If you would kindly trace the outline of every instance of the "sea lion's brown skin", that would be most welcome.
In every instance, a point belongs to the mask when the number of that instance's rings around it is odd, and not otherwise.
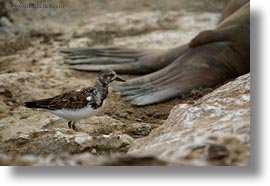
[[[224,8],[222,12],[221,19],[220,17],[220,22],[221,22],[235,12],[239,9],[244,5],[250,2],[249,0],[230,0],[230,1]]]
[[[73,68],[79,70],[94,71],[98,71],[106,69],[114,69],[117,73],[142,74],[151,73],[134,79],[124,83],[118,84],[114,89],[118,91],[135,105],[146,105],[160,102],[175,98],[196,88],[203,87],[212,87],[221,83],[249,72],[250,60],[250,5],[247,3],[233,13],[228,9],[222,13],[229,15],[226,19],[223,15],[222,20],[215,30],[207,30],[200,33],[187,44],[170,50],[148,50],[115,48],[105,48],[63,49],[62,52],[67,53],[69,58],[66,62],[74,65]],[[236,7],[240,4],[233,6],[234,0],[226,7]]]

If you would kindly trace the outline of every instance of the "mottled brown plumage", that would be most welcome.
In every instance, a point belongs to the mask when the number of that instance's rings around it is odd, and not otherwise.
[[[99,105],[95,102],[99,101],[97,99],[97,92],[95,88],[93,87],[89,87],[79,90],[71,91],[51,98],[33,101],[34,102],[26,102],[25,104],[26,108],[27,106],[31,108],[42,108],[51,110],[64,109],[80,109],[87,106],[88,104],[92,105],[95,110]],[[91,97],[91,101],[87,100],[87,97]],[[34,107],[30,107],[30,104],[34,105],[32,106]],[[103,98],[104,99],[107,97]]]

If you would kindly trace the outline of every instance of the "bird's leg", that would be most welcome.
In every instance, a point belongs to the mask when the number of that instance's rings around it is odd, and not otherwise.
[[[76,126],[76,121],[72,121],[72,125],[71,126],[74,131],[78,131],[77,127]]]
[[[71,128],[72,126],[72,121],[68,121],[68,127]]]

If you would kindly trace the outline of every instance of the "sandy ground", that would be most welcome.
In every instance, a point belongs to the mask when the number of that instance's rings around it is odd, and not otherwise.
[[[66,121],[59,119],[55,116],[43,110],[34,110],[25,108],[21,106],[24,101],[50,97],[71,90],[93,85],[97,74],[72,70],[64,63],[63,58],[58,51],[58,47],[103,46],[107,45],[154,48],[170,48],[184,43],[188,41],[201,30],[215,27],[225,1],[214,1],[160,0],[156,1],[128,0],[113,1],[109,0],[75,1],[47,1],[56,4],[63,4],[65,8],[51,9],[37,9],[33,10],[25,9],[12,10],[10,16],[16,29],[16,34],[7,33],[9,37],[1,37],[0,46],[0,142],[16,136],[44,128],[59,127],[67,127]],[[173,106],[182,103],[192,103],[199,98],[213,90],[211,89],[199,89],[176,99],[159,104],[141,107],[132,106],[115,92],[110,91],[105,111],[100,118],[95,116],[95,120],[108,120],[125,124],[128,129],[129,124],[136,123],[140,126],[148,126],[146,132],[136,133],[127,129],[126,133],[135,138],[146,136],[150,131],[163,123]],[[99,134],[111,132],[101,128],[92,133]],[[91,123],[92,119],[88,118],[80,123]],[[85,126],[89,125],[81,125],[82,130],[91,133]],[[135,76],[122,75],[126,80]]]

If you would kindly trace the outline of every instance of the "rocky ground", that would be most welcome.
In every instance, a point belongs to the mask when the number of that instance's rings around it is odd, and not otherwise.
[[[82,1],[59,1],[47,2],[63,4],[65,8],[51,9],[11,9],[8,14],[2,14],[0,28],[0,164],[5,165],[245,165],[249,164],[249,121],[250,113],[249,100],[250,94],[249,75],[246,75],[215,89],[200,89],[178,98],[164,103],[149,106],[139,107],[132,106],[115,92],[110,91],[105,111],[101,115],[83,120],[79,126],[80,132],[75,132],[67,128],[67,122],[43,110],[35,110],[24,108],[21,103],[29,100],[49,97],[70,90],[93,85],[97,74],[72,70],[63,62],[63,58],[58,51],[59,47],[109,46],[120,46],[154,48],[169,48],[186,43],[201,30],[215,28],[225,1],[193,1],[181,0],[137,1],[133,0],[123,1]],[[135,76],[122,75],[126,80]],[[19,3],[13,0],[13,4]]]

